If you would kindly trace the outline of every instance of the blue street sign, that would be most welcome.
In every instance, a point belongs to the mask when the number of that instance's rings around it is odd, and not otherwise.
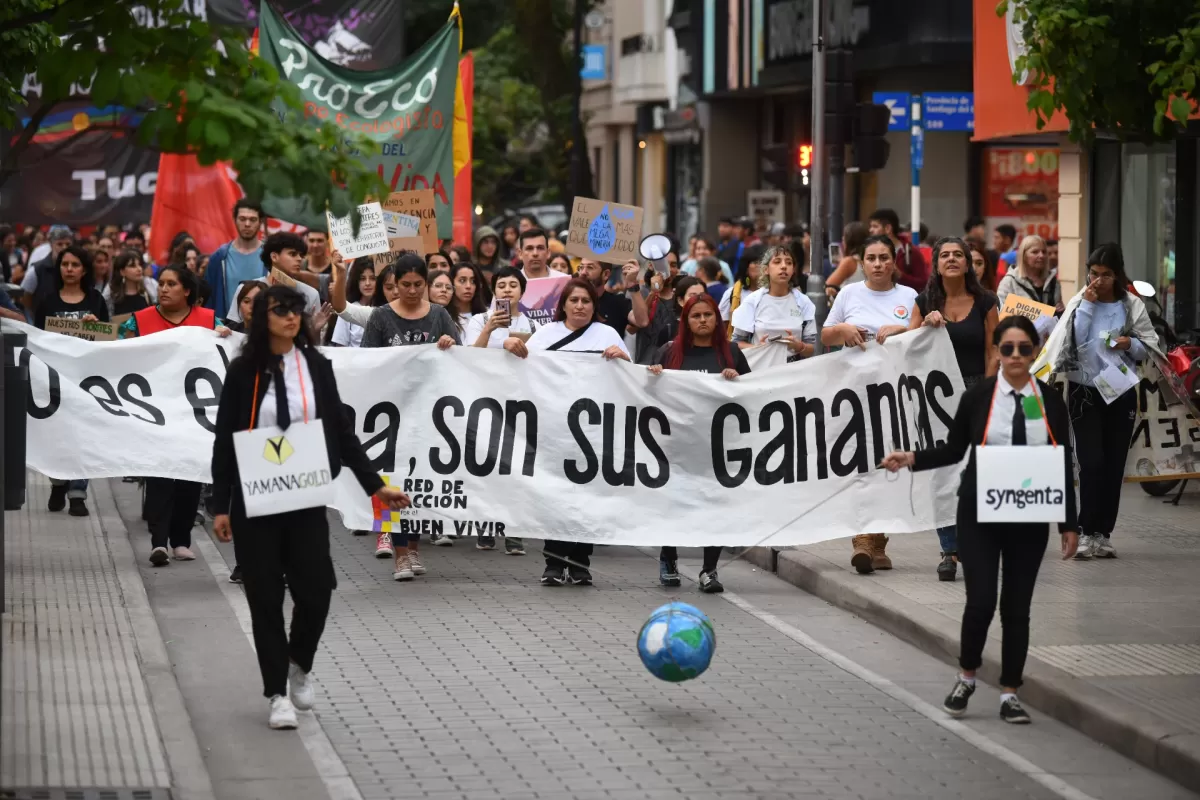
[[[606,45],[583,45],[582,50],[582,65],[580,76],[581,80],[607,80]]]
[[[911,128],[910,111],[912,97],[910,93],[894,92],[874,92],[872,103],[879,105],[886,105],[891,111],[891,116],[888,127],[888,131],[907,131]]]
[[[912,185],[917,185],[917,175],[923,168],[923,164],[924,156],[923,152],[924,134],[924,130],[918,129],[911,137],[910,145],[911,167],[913,172],[914,184]]]
[[[974,132],[974,97],[972,92],[946,93],[928,92],[923,95],[923,119],[925,129],[931,131]]]

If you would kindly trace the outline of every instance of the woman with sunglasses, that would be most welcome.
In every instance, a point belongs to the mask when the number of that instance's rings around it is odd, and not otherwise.
[[[1043,360],[1050,364],[1052,373],[1068,378],[1068,400],[1079,460],[1080,520],[1081,539],[1076,559],[1117,558],[1111,539],[1118,515],[1124,469],[1138,408],[1136,364],[1155,354],[1162,358],[1158,336],[1141,299],[1125,288],[1129,285],[1119,244],[1102,244],[1088,258],[1087,286],[1068,301],[1062,320],[1049,338]]]
[[[939,240],[931,251],[934,269],[930,282],[913,307],[910,330],[922,327],[944,327],[948,332],[965,385],[968,389],[987,376],[995,374],[997,365],[991,347],[991,335],[999,321],[995,295],[981,287],[972,265],[968,261],[969,246],[963,240],[952,237]],[[940,581],[954,581],[957,574],[957,546],[955,528],[948,525],[937,530],[941,548],[941,560],[936,570]]]
[[[297,728],[295,709],[309,710],[315,696],[309,674],[337,582],[329,550],[329,531],[326,508],[310,508],[247,518],[233,441],[235,432],[262,426],[277,426],[285,430],[294,422],[316,422],[322,425],[332,478],[345,466],[350,469],[364,490],[395,510],[409,506],[409,498],[399,489],[385,485],[371,464],[344,411],[331,363],[319,353],[309,333],[304,297],[289,287],[274,285],[258,294],[242,353],[229,364],[219,403],[212,460],[214,519],[213,531],[221,542],[233,540],[244,583],[265,696],[270,702],[268,725],[276,730]],[[289,638],[283,619],[285,575],[294,606]]]
[[[1035,583],[1049,540],[1048,523],[994,523],[977,521],[977,448],[991,445],[1042,447],[1050,444],[1063,448],[1065,521],[1059,524],[1063,560],[1073,557],[1078,543],[1068,408],[1058,393],[1029,374],[1039,336],[1031,321],[1015,314],[1000,321],[991,337],[1000,354],[1000,374],[980,381],[962,396],[945,444],[916,452],[892,452],[880,465],[893,473],[905,467],[920,471],[958,464],[970,450],[970,457],[962,474],[957,513],[958,546],[966,583],[967,601],[962,621],[959,663],[962,671],[944,702],[945,712],[956,717],[963,715],[975,687],[975,674],[980,665],[989,627],[996,609],[1000,567],[1003,561],[1003,584],[999,591],[1002,628],[1001,717],[1007,723],[1026,724],[1031,721],[1017,698],[1029,644],[1029,615]]]
[[[647,368],[653,375],[661,375],[664,369],[720,374],[727,380],[736,380],[738,376],[750,373],[750,367],[740,347],[735,343],[729,342],[717,301],[706,292],[692,296],[683,309],[683,322],[675,339],[658,349],[654,364]],[[717,564],[722,548],[718,546],[705,546],[703,553],[703,563],[699,578],[700,591],[707,593],[723,593],[723,586],[718,579]],[[663,586],[676,587],[681,583],[677,566],[677,548],[663,546],[660,551],[660,582]]]

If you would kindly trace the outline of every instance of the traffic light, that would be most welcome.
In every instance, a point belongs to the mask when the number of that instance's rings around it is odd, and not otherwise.
[[[853,134],[855,110],[854,70],[852,52],[842,49],[832,49],[827,52],[826,64],[825,107],[825,140],[829,147],[843,147],[850,143]]]
[[[892,112],[886,105],[867,103],[860,103],[857,108],[853,144],[855,163],[861,173],[880,170],[886,166],[890,153],[890,144],[885,140]]]
[[[811,167],[813,159],[813,146],[810,144],[799,144],[796,149],[796,163],[798,168],[803,169],[807,169]]]

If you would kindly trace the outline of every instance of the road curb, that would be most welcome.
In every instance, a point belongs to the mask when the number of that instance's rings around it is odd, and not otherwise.
[[[1026,667],[1021,696],[1028,705],[1063,722],[1145,766],[1194,791],[1200,792],[1200,736],[1143,711],[1124,701],[1030,655]],[[957,664],[959,623],[904,598],[886,587],[886,576],[867,577],[853,574],[824,558],[802,550],[778,550],[758,546],[743,553],[744,559],[766,570],[772,570],[780,578],[858,616],[950,664]],[[998,647],[987,648],[979,674],[984,681],[996,686],[1000,672]]]
[[[133,632],[143,677],[172,778],[172,796],[180,800],[215,800],[214,790],[178,683],[136,562],[128,531],[118,509],[115,495],[108,480],[92,480],[90,486],[94,508],[109,545],[110,553]]]

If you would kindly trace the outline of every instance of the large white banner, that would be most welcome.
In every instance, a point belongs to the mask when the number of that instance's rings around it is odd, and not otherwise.
[[[348,472],[339,475],[337,507],[349,527],[471,534],[487,532],[631,545],[796,545],[862,533],[904,533],[953,523],[957,470],[891,475],[875,467],[890,450],[943,441],[963,387],[949,339],[943,330],[923,329],[877,343],[769,369],[736,379],[680,371],[654,376],[641,366],[575,353],[534,353],[525,361],[497,349],[423,347],[327,350],[357,431],[377,469],[413,496],[414,508],[396,513],[374,508]],[[208,482],[213,428],[225,369],[240,342],[190,327],[123,342],[93,343],[19,326],[30,338],[20,357],[30,372],[28,462],[35,469],[56,478],[158,476]]]

